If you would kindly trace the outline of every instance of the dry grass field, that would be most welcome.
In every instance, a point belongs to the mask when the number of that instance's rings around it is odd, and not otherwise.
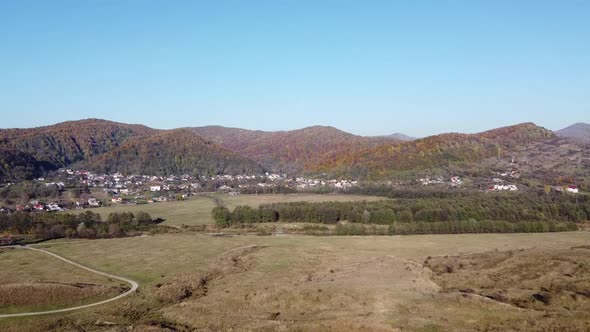
[[[61,261],[40,253],[19,249],[0,249],[1,266],[0,271],[0,313],[14,313],[55,309],[79,305],[98,301],[115,296],[123,291],[124,285],[100,276],[77,268]]]
[[[590,275],[584,272],[590,263],[585,245],[590,241],[589,232],[534,234],[428,235],[423,236],[365,237],[257,236],[213,237],[192,233],[166,234],[144,237],[86,241],[60,241],[45,243],[40,246],[64,256],[102,270],[135,279],[142,284],[138,293],[121,301],[81,312],[37,318],[27,318],[0,321],[0,329],[7,331],[68,331],[80,328],[96,331],[162,331],[217,330],[374,331],[507,331],[583,330],[590,321],[586,288]],[[532,295],[552,291],[554,303],[546,306]],[[569,277],[568,289],[558,291],[556,287]],[[563,260],[565,265],[554,265]]]

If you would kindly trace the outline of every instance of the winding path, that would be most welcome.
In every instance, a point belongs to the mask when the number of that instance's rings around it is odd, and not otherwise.
[[[66,258],[45,250],[26,246],[8,246],[12,248],[26,249],[43,253],[51,256],[84,270],[100,275],[125,282],[131,285],[131,288],[127,291],[115,297],[109,299],[94,303],[73,307],[61,309],[45,311],[23,313],[7,314],[0,314],[0,318],[6,318],[21,317],[41,315],[67,312],[79,310],[88,308],[104,304],[118,300],[131,294],[137,290],[139,286],[139,284],[133,280],[99,271],[72,261]]]

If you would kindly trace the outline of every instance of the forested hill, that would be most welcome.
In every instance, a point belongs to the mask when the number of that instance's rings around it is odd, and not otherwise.
[[[257,161],[274,170],[292,173],[314,168],[319,163],[323,160],[335,158],[356,151],[386,143],[397,143],[402,141],[389,137],[366,137],[354,135],[329,126],[315,126],[289,131],[266,132],[216,126],[191,128],[198,134],[217,143],[231,151]]]
[[[316,126],[290,131],[268,132],[219,127],[206,127],[165,130],[152,129],[142,125],[125,124],[95,119],[89,119],[30,129],[0,129],[0,181],[28,179],[42,175],[47,171],[63,167],[77,167],[99,172],[114,172],[151,174],[156,175],[189,173],[194,174],[226,174],[259,173],[265,170],[296,175],[302,173],[325,173],[356,178],[375,179],[385,178],[401,171],[447,166],[453,164],[476,162],[489,157],[500,156],[520,148],[530,142],[540,142],[555,136],[551,131],[530,123],[496,129],[477,134],[444,134],[411,141],[402,141],[388,137],[366,137],[350,134],[332,127]]]
[[[8,182],[17,181],[23,179],[29,179],[42,176],[45,172],[54,170],[55,166],[51,163],[39,161],[29,154],[17,150],[4,148],[0,147],[0,181],[4,181]]]
[[[259,174],[263,172],[262,167],[253,161],[226,150],[219,146],[201,137],[191,130],[185,129],[166,130],[150,136],[132,138],[120,146],[104,154],[92,158],[85,162],[80,163],[80,167],[103,173],[121,172],[125,174],[146,174],[161,175],[180,174],[203,175],[228,174]]]
[[[132,137],[151,135],[159,131],[142,125],[133,125],[95,119],[84,120],[65,122],[51,126],[26,129],[8,129],[0,130],[0,147],[19,151],[30,155],[40,162],[45,162],[58,167],[64,167],[74,163],[108,151],[119,146],[128,139]]]
[[[397,171],[402,171],[445,166],[455,163],[463,163],[476,162],[486,158],[502,155],[525,145],[530,142],[552,138],[555,134],[530,122],[518,125],[500,128],[476,134],[458,134],[454,133],[438,135],[403,143],[385,144],[342,155],[338,158],[324,160],[309,171],[322,172],[330,172],[364,178],[383,178]]]

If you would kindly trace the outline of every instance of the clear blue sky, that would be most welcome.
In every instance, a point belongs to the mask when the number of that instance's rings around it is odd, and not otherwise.
[[[316,124],[331,125],[356,134],[372,135],[402,132],[416,137],[449,131],[476,132],[500,126],[530,121],[555,130],[576,122],[590,122],[590,0],[511,0],[351,1],[257,0],[216,1],[4,0],[0,2],[0,127],[29,127],[92,117],[165,128],[214,124],[264,130],[294,129]]]

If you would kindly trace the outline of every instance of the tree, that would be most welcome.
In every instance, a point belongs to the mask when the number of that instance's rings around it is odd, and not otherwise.
[[[136,216],[135,216],[137,220],[141,223],[147,223],[152,221],[151,216],[147,213],[143,211],[139,211]]]
[[[550,192],[551,190],[551,187],[549,185],[545,185],[544,187],[544,191],[547,196]]]
[[[220,207],[215,207],[212,211],[212,215],[216,223],[219,227],[226,227],[230,225],[231,223],[231,214],[229,210],[225,207],[218,206]]]
[[[108,228],[108,235],[112,237],[119,237],[123,235],[123,233],[121,230],[120,226],[117,224],[110,224]]]
[[[362,215],[362,222],[365,223],[365,224],[370,222],[371,218],[371,214],[368,210],[364,210],[363,214]]]

